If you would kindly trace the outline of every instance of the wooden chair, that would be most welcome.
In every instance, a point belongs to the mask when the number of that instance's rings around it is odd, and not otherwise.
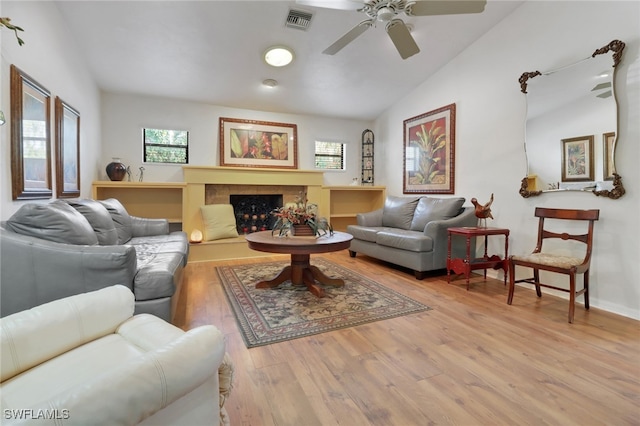
[[[531,254],[522,256],[509,256],[509,289],[507,303],[511,306],[513,298],[515,283],[524,282],[530,283],[535,285],[537,296],[541,297],[541,287],[549,288],[570,293],[568,322],[572,323],[574,319],[575,303],[575,297],[584,294],[584,303],[585,309],[589,310],[589,272],[592,250],[594,222],[599,219],[599,209],[586,210],[535,208],[535,216],[539,218],[537,245]],[[553,254],[543,252],[543,243],[545,239],[557,239],[578,241],[586,245],[586,252],[584,258]],[[545,229],[545,219],[557,219],[579,221],[588,221],[588,230],[586,234],[573,234],[552,232]],[[539,275],[540,270],[569,275],[569,289],[541,283]],[[515,266],[533,268],[533,278],[515,280]],[[583,274],[583,289],[576,291],[576,274]]]

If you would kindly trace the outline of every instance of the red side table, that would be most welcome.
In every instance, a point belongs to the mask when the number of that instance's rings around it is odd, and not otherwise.
[[[484,278],[486,281],[486,272],[488,268],[499,269],[503,269],[504,273],[504,282],[506,286],[508,267],[508,245],[509,229],[504,228],[482,227],[454,227],[448,229],[447,279],[450,283],[450,274],[452,270],[455,274],[464,274],[466,278],[467,291],[469,288],[469,278],[471,271],[479,269],[484,269]],[[505,251],[503,259],[496,255],[488,256],[487,252],[488,246],[488,236],[492,235],[504,235],[505,239]],[[466,238],[466,259],[457,258],[451,259],[451,242],[454,235],[462,236]],[[471,241],[473,237],[481,237],[484,236],[484,256],[480,258],[471,258]]]

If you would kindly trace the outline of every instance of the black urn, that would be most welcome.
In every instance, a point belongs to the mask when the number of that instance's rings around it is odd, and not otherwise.
[[[126,174],[126,168],[125,164],[118,159],[114,157],[113,161],[106,166],[106,172],[108,176],[111,181],[122,181]]]

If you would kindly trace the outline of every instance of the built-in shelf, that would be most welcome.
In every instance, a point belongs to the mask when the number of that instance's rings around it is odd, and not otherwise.
[[[186,184],[181,182],[139,182],[117,181],[95,181],[92,185],[92,198],[98,200],[113,198],[118,199],[132,216],[151,218],[166,218],[170,223],[180,225],[183,220],[183,194]]]
[[[383,186],[327,186],[323,188],[322,202],[326,212],[327,206],[329,211],[328,219],[334,229],[338,231],[346,231],[348,224],[356,224],[356,217],[358,213],[363,213],[372,211],[383,207],[386,195],[386,188]]]

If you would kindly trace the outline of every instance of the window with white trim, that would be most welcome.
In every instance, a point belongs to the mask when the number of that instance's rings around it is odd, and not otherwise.
[[[176,130],[154,129],[145,128],[143,131],[143,158],[145,163],[163,163],[188,164],[188,131],[182,130]]]
[[[315,169],[334,170],[345,170],[345,152],[346,144],[337,142],[331,142],[315,141]]]

